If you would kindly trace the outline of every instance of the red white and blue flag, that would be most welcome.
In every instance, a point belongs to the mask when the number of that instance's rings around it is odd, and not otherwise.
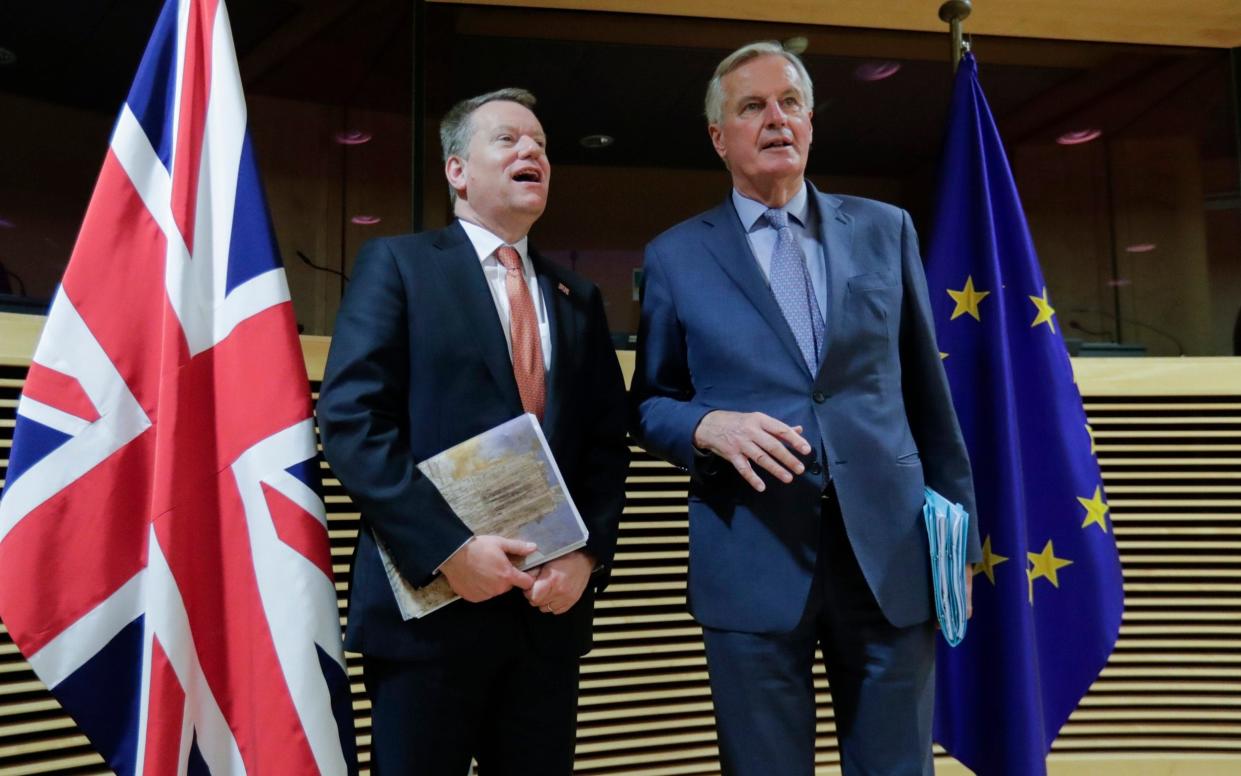
[[[0,616],[21,651],[117,774],[133,774],[348,774],[356,771],[351,711],[318,469],[312,409],[286,278],[279,259],[246,127],[246,108],[223,0],[167,0],[119,118],[72,257],[54,300],[21,397],[0,513]]]

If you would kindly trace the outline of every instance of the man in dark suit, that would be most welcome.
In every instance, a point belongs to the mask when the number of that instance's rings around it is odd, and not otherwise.
[[[821,194],[803,178],[812,134],[812,83],[799,59],[774,43],[746,45],[722,61],[707,91],[707,115],[712,143],[731,173],[734,189],[723,204],[660,235],[647,247],[636,372],[631,396],[638,433],[649,450],[689,470],[689,609],[703,628],[724,772],[744,776],[808,776],[814,769],[815,705],[811,672],[816,643],[826,659],[845,774],[931,774],[934,629],[927,542],[921,518],[925,484],[974,512],[971,472],[935,341],[915,232],[907,212],[875,201]],[[970,561],[981,557],[976,531],[970,539]]]
[[[457,220],[446,229],[371,241],[363,248],[338,316],[317,411],[327,459],[361,512],[362,525],[352,569],[346,649],[363,653],[365,682],[372,701],[372,767],[377,776],[464,776],[473,757],[487,776],[572,773],[579,657],[590,649],[593,596],[603,587],[616,540],[627,465],[624,386],[598,289],[587,280],[547,262],[527,244],[527,231],[545,209],[550,173],[542,127],[532,111],[534,98],[523,90],[505,89],[464,101],[448,112],[440,131]],[[496,536],[472,535],[415,465],[424,459],[525,412],[539,416],[551,449],[590,534],[586,547],[524,573],[513,562],[535,547]],[[421,587],[441,573],[464,600],[416,620],[402,621],[374,539],[382,540],[403,578]]]

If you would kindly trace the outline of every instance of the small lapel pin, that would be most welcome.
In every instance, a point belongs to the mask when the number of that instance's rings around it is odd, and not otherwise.
[[[564,295],[569,296],[570,294],[570,289],[562,282],[557,284],[557,290],[564,294]]]

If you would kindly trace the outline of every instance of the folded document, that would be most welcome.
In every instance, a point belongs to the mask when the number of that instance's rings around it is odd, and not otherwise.
[[[950,646],[956,646],[965,636],[967,625],[967,574],[971,573],[966,560],[970,514],[959,504],[953,503],[932,489],[926,488],[924,510],[930,553],[933,589],[937,617],[944,637]]]

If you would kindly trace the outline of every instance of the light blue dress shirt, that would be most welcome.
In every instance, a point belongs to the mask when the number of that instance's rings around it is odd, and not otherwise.
[[[798,240],[807,259],[808,269],[820,311],[826,321],[827,276],[824,250],[818,238],[818,218],[809,200],[807,188],[803,180],[800,190],[782,209],[788,213],[790,227]],[[746,197],[734,188],[732,192],[732,200],[746,234],[752,252],[766,280],[770,283],[770,267],[777,240],[777,231],[769,225],[764,215],[768,208],[765,204]]]

